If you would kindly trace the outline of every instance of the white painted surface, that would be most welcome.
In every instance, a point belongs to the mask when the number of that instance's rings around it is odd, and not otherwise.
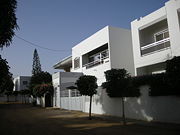
[[[26,89],[28,89],[28,87],[31,77],[29,76],[19,76],[15,78],[14,77],[13,83],[14,81],[14,87],[13,91],[18,91]],[[26,83],[28,84],[23,84],[24,81],[28,82]]]
[[[68,91],[67,87],[74,85],[74,84],[78,78],[82,75],[82,73],[74,72],[75,73],[71,72],[59,72],[52,75],[52,77],[54,90],[53,101],[53,106],[56,107],[72,110],[78,110],[82,109],[81,104],[82,104],[81,97],[77,98],[73,97],[72,98],[66,97],[62,97],[60,90],[61,91],[67,90]]]
[[[76,69],[74,69],[74,65],[72,65],[72,72],[81,72],[86,75],[92,75],[96,76],[99,87],[105,80],[104,72],[111,69],[112,68],[124,68],[128,70],[131,74],[132,75],[134,75],[134,68],[132,50],[131,35],[130,30],[119,28],[108,26],[106,26],[106,27],[102,29],[83,41],[72,48],[72,59],[73,61],[76,57],[80,57],[80,68]],[[94,50],[104,45],[104,44],[108,44],[109,56],[109,58],[105,59],[107,61],[102,64],[89,68],[82,67],[82,55],[87,54],[93,50]]]
[[[61,108],[69,110],[75,110],[82,111],[83,106],[82,103],[82,96],[78,97],[61,97]]]
[[[117,28],[113,27],[109,27],[109,38],[110,56],[111,68],[118,68],[122,69],[123,68],[127,70],[133,77],[134,75],[134,66],[133,53],[132,46],[131,35],[131,31],[126,29]]]
[[[72,48],[72,59],[73,61],[76,57],[80,57],[80,68],[78,69],[74,69],[74,63],[72,62],[73,63],[72,66],[72,72],[82,72],[82,55],[83,55],[103,45],[107,43],[109,43],[109,36],[108,32],[109,30],[108,26],[104,28],[94,34],[81,42],[77,45]]]
[[[163,96],[153,97],[148,95],[149,90],[149,86],[144,86],[139,89],[141,89],[141,93],[142,95],[138,98],[126,98],[125,101],[125,114],[127,118],[138,119],[148,121],[153,121],[151,120],[165,122],[180,123],[180,102],[179,97],[173,96]],[[101,89],[99,89],[99,93],[93,97],[92,109],[92,113],[101,114],[106,114],[116,116],[122,116],[122,106],[121,99],[119,98],[111,98],[107,95],[105,90]],[[85,102],[85,107],[84,112],[89,112],[89,99],[87,96]]]
[[[20,95],[19,95],[16,97],[12,95],[10,96],[9,97],[9,102],[25,102],[26,100],[27,103],[31,103],[32,102],[32,98],[27,96],[23,97]],[[7,96],[5,95],[0,95],[0,102],[7,102]]]
[[[56,72],[58,73],[54,73],[52,76],[52,81],[54,89],[53,102],[53,106],[56,107],[60,107],[60,87],[59,89],[60,83],[60,72]]]

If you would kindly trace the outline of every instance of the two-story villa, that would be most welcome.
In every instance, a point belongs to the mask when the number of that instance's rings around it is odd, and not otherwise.
[[[80,110],[82,108],[83,111],[88,111],[89,104],[85,97],[79,97],[80,95],[78,94],[72,97],[72,90],[71,92],[66,89],[68,86],[73,85],[81,74],[87,75],[91,75],[96,76],[98,85],[100,87],[102,83],[106,81],[105,78],[104,72],[113,68],[125,68],[132,75],[134,75],[134,67],[132,47],[131,34],[130,30],[108,26],[106,27],[100,30],[91,36],[87,38],[72,48],[72,56],[67,57],[62,60],[53,66],[57,69],[62,69],[66,72],[60,72],[53,74],[53,84],[55,89],[54,96],[54,106],[60,107],[68,109]],[[97,102],[95,104],[95,98],[93,101],[94,107],[93,112],[98,113],[103,113],[102,104]],[[98,89],[98,93],[102,93],[102,88]],[[72,108],[72,106],[76,106],[76,108]],[[76,105],[73,104],[76,103]]]
[[[113,68],[124,68],[128,70],[131,74],[132,75],[134,75],[134,64],[133,60],[131,34],[130,30],[108,26],[107,26],[81,42],[72,48],[72,72],[82,72],[83,74],[96,76],[98,80],[98,85],[100,86],[105,80],[104,72]]]

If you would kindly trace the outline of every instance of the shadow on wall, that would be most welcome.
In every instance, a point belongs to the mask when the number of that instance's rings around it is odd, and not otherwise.
[[[163,96],[153,97],[148,95],[149,91],[149,86],[144,86],[140,87],[141,92],[141,96],[138,98],[126,98],[125,101],[125,112],[126,118],[139,119],[148,121],[152,121],[152,120],[156,121],[167,122],[180,123],[180,99],[179,97],[171,96]],[[117,116],[122,116],[122,106],[121,99],[119,98],[109,98],[106,92],[106,90],[102,89],[98,89],[98,92],[94,99],[93,112],[96,113],[97,108],[101,106],[102,109],[101,114],[105,114]]]

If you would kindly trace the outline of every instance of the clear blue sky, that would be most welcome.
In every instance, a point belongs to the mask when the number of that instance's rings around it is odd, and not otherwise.
[[[102,28],[108,25],[130,29],[130,22],[139,17],[144,16],[158,9],[163,6],[168,0],[18,0],[17,10],[16,14],[18,19],[18,24],[20,29],[16,31],[17,35],[25,39],[41,46],[57,50],[66,50],[68,51],[56,52],[41,49],[36,47],[39,55],[42,68],[43,71],[47,71],[53,73],[58,70],[54,70],[52,66],[60,60],[69,55],[71,55],[71,48],[83,40]],[[23,75],[31,75],[32,66],[33,52],[35,48],[29,44],[21,40],[14,36],[13,41],[10,47],[3,49],[0,53],[4,59],[6,58],[11,68],[10,70],[14,76]]]

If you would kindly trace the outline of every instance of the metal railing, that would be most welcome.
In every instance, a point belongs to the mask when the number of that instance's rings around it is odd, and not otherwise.
[[[166,49],[170,47],[170,38],[166,38],[164,39],[159,41],[146,45],[142,47],[141,48],[141,54],[142,56],[145,55],[158,51],[163,50],[161,49]]]
[[[105,57],[102,58],[91,62],[83,65],[83,67],[86,67],[86,69],[96,66],[100,64],[103,64],[105,59],[109,58],[109,56]]]

